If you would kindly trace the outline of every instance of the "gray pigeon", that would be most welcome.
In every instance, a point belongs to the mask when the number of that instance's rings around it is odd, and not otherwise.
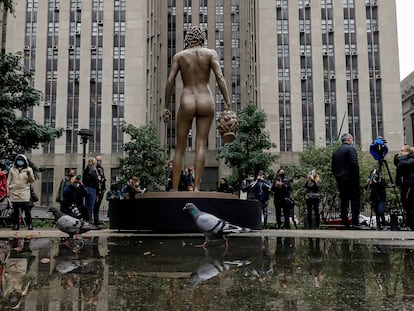
[[[51,207],[48,211],[54,214],[55,220],[55,224],[57,225],[58,229],[65,233],[67,233],[72,240],[74,235],[79,235],[83,233],[87,232],[91,230],[99,230],[99,228],[83,220],[81,220],[65,214],[55,208]]]
[[[188,211],[194,219],[195,224],[198,228],[205,236],[205,241],[203,246],[206,246],[208,242],[212,239],[216,237],[221,237],[225,240],[227,246],[227,240],[225,235],[232,233],[246,233],[252,231],[248,228],[244,228],[232,224],[211,214],[204,212],[200,211],[193,203],[187,203],[183,209]]]
[[[205,262],[200,265],[196,271],[191,274],[191,280],[193,287],[197,286],[200,282],[206,281],[224,272],[229,270],[233,267],[241,267],[250,264],[250,261],[246,260],[224,261],[215,260],[211,260]]]

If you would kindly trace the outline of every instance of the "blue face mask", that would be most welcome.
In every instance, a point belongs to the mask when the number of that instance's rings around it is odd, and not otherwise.
[[[16,165],[19,167],[20,167],[24,166],[25,162],[24,160],[19,159],[16,161]]]

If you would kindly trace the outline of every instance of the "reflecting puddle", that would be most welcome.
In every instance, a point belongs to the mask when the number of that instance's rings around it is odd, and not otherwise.
[[[204,239],[142,238],[86,238],[84,244],[70,245],[59,239],[16,239],[0,240],[1,283],[0,310],[7,310],[11,307],[22,310],[414,310],[414,246],[382,245],[365,242],[338,240],[294,238],[231,238],[228,249],[224,248],[221,240],[206,250],[197,246]]]

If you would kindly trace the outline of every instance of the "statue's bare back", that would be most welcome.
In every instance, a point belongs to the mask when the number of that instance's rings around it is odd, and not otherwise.
[[[183,89],[180,98],[180,105],[178,109],[176,121],[176,134],[177,138],[175,152],[173,162],[173,190],[177,191],[182,169],[182,160],[187,144],[187,137],[192,125],[193,119],[196,118],[195,163],[195,180],[194,191],[199,191],[201,175],[204,169],[206,147],[208,138],[208,134],[215,114],[215,105],[213,96],[209,86],[209,82],[211,71],[213,71],[220,89],[223,95],[225,103],[225,110],[230,109],[230,101],[226,83],[221,71],[219,59],[216,51],[214,50],[202,47],[204,41],[199,38],[195,38],[200,40],[193,45],[177,53],[173,58],[170,73],[167,80],[165,92],[165,106],[164,119],[168,118],[170,113],[168,108],[172,91],[176,76],[180,71],[183,84]]]

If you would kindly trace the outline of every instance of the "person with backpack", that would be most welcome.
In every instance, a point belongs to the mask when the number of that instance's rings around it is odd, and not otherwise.
[[[69,185],[72,177],[75,176],[75,170],[71,169],[66,170],[66,174],[62,180],[61,181],[58,190],[56,194],[56,202],[60,204],[60,208],[63,213],[62,208],[62,207],[64,203],[64,198],[63,191],[66,186]]]

